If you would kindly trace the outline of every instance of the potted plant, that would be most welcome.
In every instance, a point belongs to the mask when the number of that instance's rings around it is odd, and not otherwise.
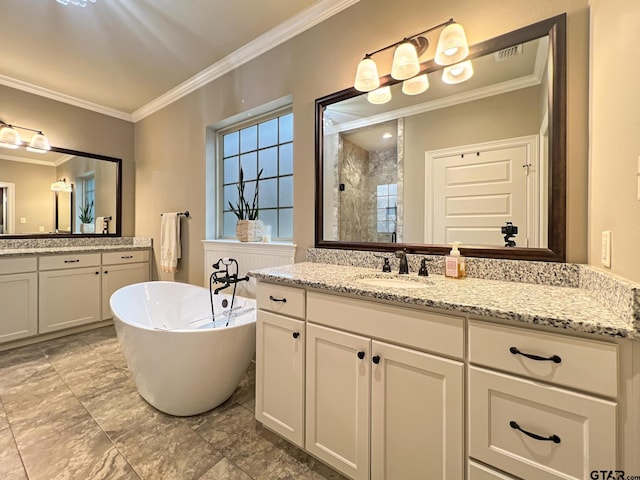
[[[94,202],[92,201],[88,203],[86,201],[85,204],[78,207],[80,212],[79,216],[80,222],[81,220],[80,231],[82,233],[94,233],[93,214],[93,210]]]
[[[247,200],[245,196],[245,184],[243,169],[240,167],[239,178],[239,183],[237,184],[238,194],[238,200],[235,206],[229,201],[229,206],[231,210],[237,217],[236,230],[236,236],[240,242],[260,241],[262,238],[262,223],[258,218],[258,200],[259,182],[263,169],[259,170],[256,180],[256,185],[251,205]]]

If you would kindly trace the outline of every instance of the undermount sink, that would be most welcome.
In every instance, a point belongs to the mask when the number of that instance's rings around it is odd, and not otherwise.
[[[359,283],[370,286],[382,288],[392,288],[415,289],[419,289],[427,287],[429,284],[424,281],[418,281],[409,278],[405,279],[401,278],[377,278],[364,278],[355,280]]]

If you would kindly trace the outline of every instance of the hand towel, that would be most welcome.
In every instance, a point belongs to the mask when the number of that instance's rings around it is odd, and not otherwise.
[[[160,269],[162,272],[173,273],[177,271],[177,267],[178,261],[181,257],[180,232],[180,219],[177,212],[172,212],[168,213],[164,213],[161,218],[161,230],[160,249],[161,247]]]
[[[95,220],[95,233],[101,234],[103,233],[104,225],[104,216],[97,216]]]

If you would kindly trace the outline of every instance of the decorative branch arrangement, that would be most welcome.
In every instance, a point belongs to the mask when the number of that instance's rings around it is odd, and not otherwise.
[[[258,217],[258,201],[259,181],[264,169],[259,170],[256,180],[256,185],[253,199],[251,204],[245,199],[245,184],[243,170],[241,166],[239,176],[239,183],[237,184],[238,194],[238,201],[235,206],[229,201],[229,206],[231,210],[236,216],[238,220],[256,220]]]

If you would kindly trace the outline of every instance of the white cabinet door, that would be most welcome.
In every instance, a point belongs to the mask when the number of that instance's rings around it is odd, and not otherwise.
[[[304,447],[304,322],[260,310],[257,317],[256,372],[256,419],[269,428],[300,447]]]
[[[100,267],[87,267],[82,268],[62,270],[40,271],[39,276],[39,333],[45,333],[98,321],[100,320],[101,295],[101,280]]]
[[[464,477],[463,363],[384,343],[372,341],[371,430],[371,480],[398,479],[437,479],[458,480]]]
[[[37,334],[37,274],[33,272],[8,275],[0,275],[0,303],[2,311],[0,323],[0,342],[6,342],[30,336]]]
[[[133,263],[131,264],[110,265],[102,267],[102,314],[101,318],[104,320],[112,318],[112,314],[109,303],[111,295],[117,290],[125,286],[137,283],[148,281],[149,277],[149,263]]]
[[[370,357],[370,339],[311,324],[307,324],[306,374],[306,449],[311,453],[351,478],[356,479],[369,479],[369,411],[371,358]]]

